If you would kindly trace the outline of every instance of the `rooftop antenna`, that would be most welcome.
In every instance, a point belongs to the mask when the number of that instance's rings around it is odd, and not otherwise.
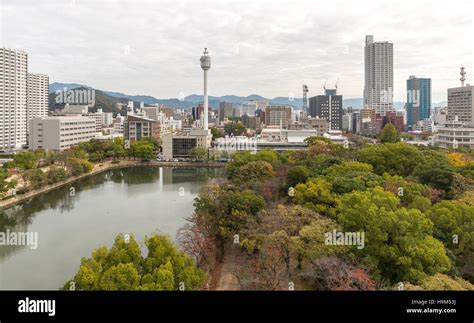
[[[338,80],[340,79],[337,79],[335,86],[336,91],[338,87]]]
[[[324,85],[323,84],[323,89],[326,90],[326,86],[327,80],[326,78]]]
[[[465,71],[465,67],[461,67],[460,70],[461,70],[460,72],[461,77],[460,79],[462,88],[463,86],[464,88],[464,83],[466,79],[465,78],[466,73]]]

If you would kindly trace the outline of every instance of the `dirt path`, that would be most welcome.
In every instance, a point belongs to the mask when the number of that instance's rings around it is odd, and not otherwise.
[[[222,263],[217,265],[216,268],[215,273],[217,277],[217,281],[214,290],[240,290],[240,285],[238,280],[236,276],[232,272],[231,268],[232,264],[235,264],[239,253],[237,248],[232,245],[226,248],[226,252]]]

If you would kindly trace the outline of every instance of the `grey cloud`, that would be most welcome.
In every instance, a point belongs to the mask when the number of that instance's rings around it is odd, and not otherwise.
[[[202,76],[198,61],[204,46],[210,48],[213,61],[209,82],[212,95],[257,93],[268,97],[283,96],[290,92],[299,93],[303,81],[310,85],[310,95],[319,94],[326,78],[330,84],[339,79],[339,91],[347,97],[361,97],[363,88],[363,48],[365,34],[374,34],[376,40],[389,40],[395,45],[395,91],[404,91],[407,76],[414,74],[433,78],[434,101],[444,101],[447,87],[457,85],[457,68],[462,65],[474,74],[472,62],[472,33],[465,32],[473,27],[472,18],[465,15],[473,9],[472,0],[454,0],[447,3],[434,3],[428,0],[386,2],[374,1],[324,1],[271,1],[267,0],[221,1],[217,0],[195,1],[137,1],[127,0],[105,1],[81,0],[71,1],[49,0],[2,0],[0,7],[2,37],[0,46],[24,49],[29,53],[30,70],[49,74],[52,81],[85,83],[99,88],[135,94],[147,94],[159,97],[177,97],[180,91],[189,94],[201,92]]]

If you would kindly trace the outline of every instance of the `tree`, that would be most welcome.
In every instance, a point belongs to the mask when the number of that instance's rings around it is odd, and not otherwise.
[[[340,194],[348,193],[355,190],[364,190],[370,187],[375,187],[383,184],[383,179],[379,176],[372,173],[372,166],[368,164],[357,162],[344,162],[330,167],[322,171],[325,181],[332,183],[332,189],[335,193]]]
[[[395,128],[393,124],[389,123],[387,123],[382,130],[380,135],[380,139],[382,143],[395,143],[400,141],[400,140],[397,129]]]
[[[306,183],[302,183],[295,186],[293,201],[297,204],[299,204],[309,208],[321,214],[325,215],[334,216],[335,214],[335,208],[338,203],[337,195],[332,192],[332,184],[321,178],[317,178]]]
[[[342,145],[332,143],[329,139],[324,137],[318,136],[313,136],[305,139],[304,142],[308,144],[308,150],[303,154],[304,158],[309,157],[313,157],[322,154],[334,154],[339,152],[344,149]]]
[[[206,148],[202,147],[195,147],[191,149],[189,153],[192,159],[195,160],[207,160],[208,151]]]
[[[434,236],[444,242],[447,247],[452,251],[456,258],[456,264],[461,270],[461,274],[470,273],[474,278],[474,206],[450,201],[441,201],[428,210],[426,214],[434,225]]]
[[[28,151],[24,152],[20,152],[14,155],[13,159],[16,166],[21,169],[24,170],[29,170],[35,168],[37,164],[37,159],[36,155],[32,152],[31,151]]]
[[[106,247],[101,247],[93,251],[91,258],[82,258],[80,267],[74,278],[64,285],[63,289],[69,290],[73,281],[76,290],[178,290],[181,286],[188,290],[198,289],[202,286],[205,277],[203,271],[196,268],[191,258],[176,248],[166,236],[154,235],[145,239],[145,244],[148,250],[147,256],[143,258],[139,245],[132,235],[125,237],[125,235],[119,234],[110,250]]]
[[[313,289],[320,290],[375,290],[376,284],[370,277],[364,269],[353,266],[334,256],[322,257],[312,263],[312,269],[310,275],[308,275]]]
[[[122,138],[118,137],[120,138],[115,138],[112,144],[112,146],[110,152],[107,154],[115,160],[119,158],[127,156],[126,155],[126,150],[124,149],[123,138]]]
[[[407,206],[414,202],[416,199],[419,204],[422,201],[417,198],[420,198],[427,194],[427,187],[412,180],[409,180],[397,175],[392,176],[386,173],[383,176],[384,182],[383,187],[387,190],[398,196],[403,206]]]
[[[454,291],[452,290],[465,291],[474,291],[474,285],[470,283],[470,282],[458,277],[453,278],[443,274],[438,273],[432,276],[428,277],[424,279],[420,282],[419,286],[408,284],[406,284],[406,290],[433,290],[438,291],[445,290]]]
[[[228,163],[226,167],[228,171],[228,178],[230,179],[239,171],[240,167],[244,166],[250,162],[257,161],[264,161],[270,163],[274,169],[281,165],[280,160],[280,156],[275,150],[263,150],[256,153],[252,153],[249,151],[239,151],[234,154],[232,161]]]
[[[376,276],[380,276],[393,282],[404,281],[416,282],[424,278],[428,275],[447,271],[451,266],[443,244],[432,236],[433,224],[427,217],[418,210],[412,209],[399,208],[399,199],[391,193],[378,187],[362,192],[353,192],[344,195],[338,209],[338,223],[348,232],[364,232],[367,243],[363,249],[354,251],[363,256],[374,268]]]
[[[306,167],[302,165],[298,165],[293,167],[288,170],[286,178],[287,184],[287,186],[292,187],[293,187],[300,183],[306,183],[306,180],[310,177],[311,173],[309,169]]]
[[[452,190],[454,181],[454,175],[455,173],[453,167],[446,161],[442,162],[439,160],[428,160],[424,163],[420,164],[414,169],[413,174],[414,177],[417,178],[420,183],[432,186],[433,188],[442,190],[448,193]]]
[[[47,180],[48,184],[51,184],[62,181],[63,180],[67,177],[66,171],[61,167],[54,167],[52,166],[46,173]]]
[[[47,184],[47,178],[45,173],[40,169],[32,169],[23,173],[22,177],[25,182],[28,183],[35,189],[39,188]]]
[[[140,140],[149,143],[151,143],[153,146],[154,151],[158,151],[161,144],[161,140],[159,140],[154,137],[144,137]]]
[[[143,160],[150,160],[155,158],[154,146],[152,143],[145,141],[135,141],[130,145],[131,156],[142,159]]]
[[[237,172],[233,175],[232,180],[234,182],[241,185],[245,184],[247,186],[251,185],[259,181],[261,181],[269,177],[274,176],[273,166],[268,162],[259,160],[260,161],[254,161],[240,167]]]
[[[471,162],[459,168],[459,173],[472,181],[474,181],[474,162]]]
[[[90,172],[93,168],[93,164],[86,160],[81,159],[77,158],[68,158],[66,161],[66,168],[70,176],[78,176],[82,174]]]
[[[424,162],[423,153],[415,146],[400,142],[398,143],[390,143],[374,145],[366,145],[356,153],[357,159],[362,162],[372,165],[375,173],[382,176],[385,172],[391,175],[399,175],[405,177],[410,176],[416,167]]]
[[[238,234],[245,224],[254,219],[258,213],[265,207],[265,201],[262,197],[255,194],[252,190],[248,189],[241,190],[231,185],[216,184],[212,184],[205,187],[199,194],[194,203],[195,211],[194,219],[205,239],[211,239],[215,242],[219,257],[223,255],[225,242],[236,234]]]
[[[213,127],[209,130],[211,130],[211,132],[213,139],[214,140],[218,138],[220,138],[224,137],[224,131],[221,129],[215,128],[217,127]]]
[[[242,122],[238,121],[237,122],[233,121],[232,122],[226,123],[224,126],[224,131],[225,135],[232,136],[241,136],[246,134],[246,129]]]
[[[7,179],[9,176],[9,174],[7,170],[3,168],[0,168],[0,193],[2,193],[6,192],[10,189],[15,187],[16,186],[16,182],[12,181],[7,181]]]

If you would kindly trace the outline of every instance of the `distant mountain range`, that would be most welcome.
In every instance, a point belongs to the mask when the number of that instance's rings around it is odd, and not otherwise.
[[[195,94],[187,96],[181,100],[177,98],[165,99],[158,99],[152,96],[146,95],[130,95],[118,92],[106,91],[96,89],[96,109],[101,108],[107,112],[120,112],[116,106],[116,102],[125,103],[130,100],[135,102],[137,106],[141,101],[148,105],[160,104],[171,107],[189,109],[194,106],[203,102],[203,96]],[[219,103],[225,101],[238,105],[245,101],[256,100],[267,100],[272,104],[289,105],[299,109],[303,104],[302,98],[277,97],[272,99],[268,99],[256,94],[246,96],[227,95],[218,97],[214,96],[209,96],[209,105],[214,109],[219,108]],[[49,85],[49,91],[53,98],[56,91],[60,91],[81,88],[86,88],[91,89],[91,87],[74,83],[60,83],[56,82]],[[363,98],[351,98],[343,100],[343,108],[350,107],[356,109],[360,109],[363,105]],[[404,102],[394,102],[395,109],[400,110],[404,108]],[[445,106],[447,102],[433,103],[432,106]],[[51,109],[54,105],[54,101],[50,105]]]

